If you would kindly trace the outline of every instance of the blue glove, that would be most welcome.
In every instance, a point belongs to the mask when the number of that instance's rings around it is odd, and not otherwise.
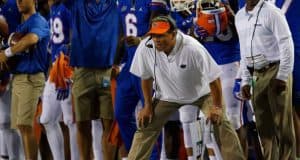
[[[240,87],[241,83],[242,80],[240,79],[235,79],[234,87],[233,90],[233,94],[236,99],[240,100],[244,100],[241,94],[241,87],[240,89],[241,85]]]
[[[57,88],[56,90],[57,94],[56,99],[60,101],[62,101],[69,97],[71,85],[71,81],[67,81],[67,88],[63,89],[61,88]]]
[[[207,36],[208,38],[208,32],[202,27],[196,24],[195,26],[194,24],[194,33],[195,37],[199,39],[200,40],[202,40],[206,38]]]
[[[64,100],[69,97],[70,89],[69,85],[66,89],[57,89],[57,91],[56,89],[57,95],[56,99],[60,101]]]
[[[176,15],[176,24],[179,29],[184,32],[187,32],[193,25],[193,16],[191,15],[185,18],[184,19],[181,15],[180,16],[178,12]]]

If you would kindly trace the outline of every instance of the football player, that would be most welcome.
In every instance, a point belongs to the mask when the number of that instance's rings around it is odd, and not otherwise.
[[[10,117],[11,111],[10,107],[11,101],[11,88],[9,84],[10,80],[10,73],[1,73],[0,80],[0,157],[3,159],[21,159],[21,154],[18,146],[21,144],[19,136],[16,129],[10,129]],[[16,27],[21,21],[21,16],[17,9],[16,0],[11,0],[5,1],[1,0],[0,11],[1,20],[6,24],[8,28],[7,33],[4,33],[1,31],[0,37],[2,37],[1,47],[5,48],[8,46],[7,41],[8,37],[6,36],[15,31]]]
[[[245,130],[241,123],[241,101],[234,98],[232,91],[234,87],[235,79],[239,68],[240,52],[239,47],[239,43],[234,24],[234,13],[230,5],[229,1],[211,0],[197,0],[197,11],[196,15],[197,17],[194,32],[195,36],[198,38],[214,59],[221,68],[223,72],[221,76],[222,92],[224,98],[227,115],[234,128],[235,128],[238,134],[245,153],[247,157],[247,140],[245,136],[244,137]]]
[[[103,126],[103,135],[101,139],[103,147],[102,147],[104,159],[114,159],[115,153],[114,147],[108,143],[108,137],[111,126],[112,125],[113,113],[112,101],[110,89],[110,79],[113,60],[117,46],[119,31],[118,21],[119,22],[116,0],[75,0],[67,0],[65,4],[69,8],[70,8],[72,20],[72,30],[70,64],[74,69],[72,91],[76,120],[78,134],[77,141],[79,145],[80,159],[84,160],[91,159],[92,137],[91,131],[92,127],[91,120],[101,119]],[[97,143],[101,143],[99,139]]]
[[[71,17],[70,12],[64,5],[60,0],[50,0],[48,1],[50,8],[50,26],[51,36],[49,44],[49,48],[51,53],[51,61],[53,65],[50,71],[50,75],[47,82],[46,81],[45,88],[43,94],[43,102],[42,106],[43,108],[42,113],[40,118],[40,122],[44,125],[51,150],[54,160],[64,159],[65,156],[64,151],[64,145],[63,134],[59,122],[63,115],[63,121],[69,127],[70,143],[71,159],[74,160],[79,159],[78,151],[78,147],[76,137],[77,130],[74,121],[72,107],[70,87],[71,83],[70,76],[72,75],[72,71],[69,66],[68,62],[69,52],[70,35]]]
[[[21,35],[15,45],[0,51],[0,60],[1,64],[5,64],[10,58],[15,57],[19,59],[19,61],[13,70],[12,91],[11,110],[12,108],[11,121],[11,127],[19,129],[22,137],[25,154],[25,159],[37,160],[37,142],[34,136],[33,126],[34,116],[40,95],[41,96],[45,81],[45,74],[48,70],[47,45],[50,35],[47,21],[38,13],[36,11],[36,0],[23,0],[21,1],[16,1],[19,12],[21,13],[23,22],[19,24],[16,30],[17,34],[14,35]]]

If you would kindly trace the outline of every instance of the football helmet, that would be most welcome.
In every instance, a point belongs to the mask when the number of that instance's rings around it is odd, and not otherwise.
[[[170,2],[171,11],[174,12],[178,12],[185,11],[189,13],[190,14],[192,14],[192,9],[196,8],[195,7],[195,0],[169,0]]]
[[[198,0],[197,4],[196,13],[197,18],[196,19],[196,24],[202,27],[206,30],[207,30],[209,36],[212,36],[220,34],[227,29],[228,24],[228,20],[227,11],[224,5],[218,0]]]

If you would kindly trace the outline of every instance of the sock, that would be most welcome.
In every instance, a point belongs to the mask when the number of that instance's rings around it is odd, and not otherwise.
[[[93,151],[95,159],[96,160],[103,160],[103,156],[102,145],[102,140],[103,128],[101,120],[93,120],[92,123],[92,136],[93,142],[92,140],[93,147]]]
[[[69,131],[70,141],[70,148],[71,156],[71,160],[79,160],[79,150],[77,140],[77,128],[75,123],[71,123],[73,124],[68,124]]]
[[[53,157],[54,160],[61,160],[65,158],[64,151],[64,143],[63,134],[58,122],[54,123],[50,123],[44,124],[45,130],[46,128],[46,133],[48,141]]]

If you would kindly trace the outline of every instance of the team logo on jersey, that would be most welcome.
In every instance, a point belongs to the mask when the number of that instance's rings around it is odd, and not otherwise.
[[[187,65],[186,64],[182,64],[181,63],[180,68],[185,69]]]

